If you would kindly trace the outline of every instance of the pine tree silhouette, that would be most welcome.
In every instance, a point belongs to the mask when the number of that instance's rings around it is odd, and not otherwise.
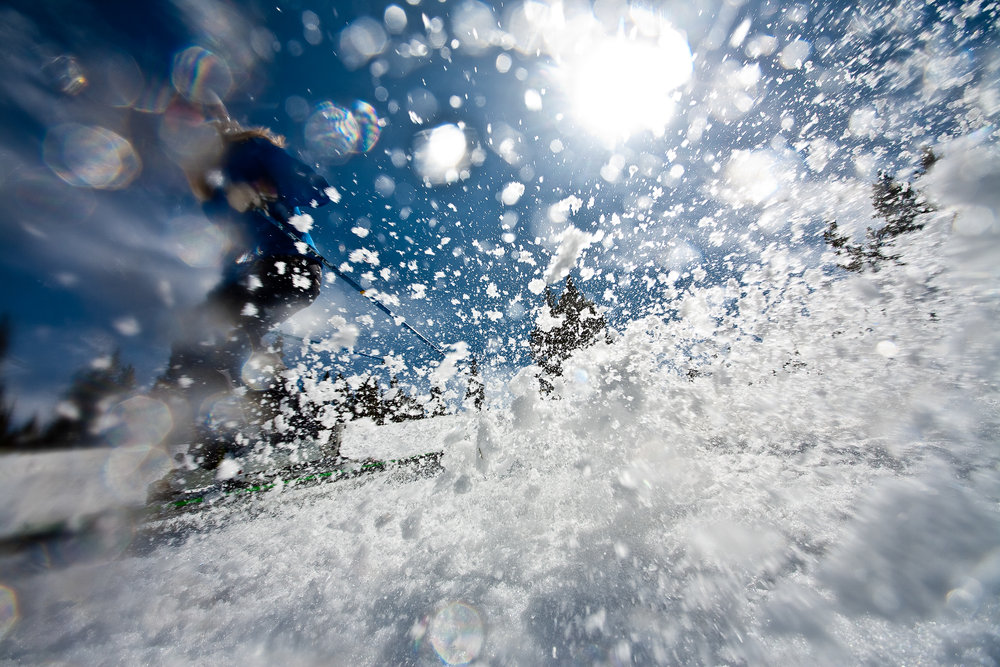
[[[382,392],[377,379],[374,375],[366,374],[366,377],[355,393],[354,413],[357,418],[371,418],[377,424],[384,424],[387,412],[385,406]]]
[[[877,228],[867,227],[865,244],[852,243],[847,235],[840,232],[836,220],[828,221],[823,236],[825,241],[844,262],[838,265],[848,271],[861,272],[867,268],[877,272],[886,262],[901,263],[899,254],[888,254],[889,249],[897,237],[920,230],[925,225],[918,221],[921,215],[932,212],[937,209],[908,182],[900,182],[885,172],[879,172],[878,180],[872,185],[871,199],[875,212],[873,218],[884,220],[884,224]],[[932,151],[926,150],[916,176],[923,175],[938,159]]]
[[[5,383],[0,378],[0,450],[14,450],[24,443],[24,429],[15,427],[14,418],[14,403],[8,399]],[[9,315],[5,315],[0,318],[0,368],[5,361],[9,350],[11,331]]]
[[[66,410],[49,425],[42,437],[43,445],[53,447],[73,447],[99,444],[97,436],[101,417],[116,402],[135,390],[135,371],[131,365],[122,365],[120,351],[116,351],[106,366],[88,368],[77,373],[63,400]]]
[[[560,298],[556,300],[550,289],[546,288],[545,297],[547,306],[552,317],[561,321],[547,330],[538,325],[530,334],[530,347],[533,359],[542,370],[539,379],[541,388],[544,393],[550,393],[553,388],[552,379],[561,376],[563,363],[575,350],[587,347],[597,342],[601,333],[607,331],[606,318],[598,312],[596,305],[577,289],[571,278],[567,277],[564,289]]]
[[[400,388],[397,376],[393,376],[390,383],[390,387],[385,393],[385,410],[390,422],[400,422],[421,419],[425,416],[424,409],[417,400]]]

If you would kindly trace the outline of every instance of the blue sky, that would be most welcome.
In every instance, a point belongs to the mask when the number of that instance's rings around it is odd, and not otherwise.
[[[198,303],[219,275],[214,239],[175,163],[177,151],[191,150],[188,124],[169,99],[215,86],[237,119],[269,126],[288,137],[292,151],[318,167],[342,196],[339,203],[316,213],[315,239],[329,259],[393,300],[390,306],[441,346],[462,341],[497,378],[529,361],[525,345],[550,267],[571,226],[586,235],[571,274],[617,326],[669,303],[676,290],[693,281],[723,283],[767,262],[770,248],[795,249],[796,271],[819,262],[821,229],[829,218],[860,234],[871,220],[864,193],[880,168],[907,175],[923,148],[946,136],[991,127],[998,54],[989,36],[996,10],[963,13],[959,4],[882,3],[860,10],[849,4],[748,2],[580,3],[249,3],[227,2],[85,2],[15,2],[1,11],[5,51],[0,72],[0,187],[9,205],[0,213],[2,304],[14,323],[14,350],[4,371],[23,415],[47,412],[74,372],[118,348],[147,384],[165,363],[177,312]],[[399,365],[417,370],[434,358],[417,339],[395,327],[360,297],[334,284],[287,330],[318,339],[331,335],[335,315],[359,327],[356,351],[395,356]],[[356,99],[371,104],[383,122],[379,141],[369,152],[333,157],[307,138],[308,119],[324,101],[348,108]],[[452,182],[427,183],[426,140],[441,126],[460,126],[467,145]],[[194,47],[201,56],[198,71],[180,72],[178,55]],[[82,156],[67,149],[73,142],[101,149]],[[372,360],[356,357],[349,368],[360,370]]]

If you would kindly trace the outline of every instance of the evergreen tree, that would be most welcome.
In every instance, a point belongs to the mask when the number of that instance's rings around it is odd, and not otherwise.
[[[542,370],[539,379],[542,391],[547,394],[553,390],[552,380],[561,375],[563,362],[576,350],[590,346],[598,340],[603,331],[606,335],[607,327],[606,318],[598,312],[596,305],[577,289],[571,278],[567,277],[562,295],[556,300],[550,289],[546,289],[545,297],[550,316],[559,322],[546,330],[540,324],[530,333],[530,347],[534,361]]]
[[[386,413],[391,422],[400,422],[424,418],[424,410],[418,401],[404,391],[399,385],[398,378],[394,376],[391,380],[390,387],[385,393]]]
[[[117,350],[108,364],[79,371],[75,376],[63,400],[64,411],[48,427],[42,437],[44,445],[55,447],[72,447],[96,444],[101,416],[116,402],[135,390],[135,371],[131,365],[123,365]]]
[[[867,228],[865,244],[851,242],[848,236],[840,232],[836,220],[829,221],[823,235],[825,242],[845,261],[839,265],[847,271],[860,272],[867,268],[878,271],[883,264],[890,261],[900,263],[900,255],[887,253],[897,237],[923,229],[924,224],[918,222],[919,216],[934,211],[935,207],[908,182],[900,182],[885,172],[880,172],[878,179],[872,186],[872,203],[875,210],[873,217],[885,221],[879,228]],[[937,159],[933,152],[928,150],[924,154],[918,176],[926,172]]]
[[[386,411],[382,392],[377,379],[374,375],[366,374],[365,379],[355,392],[354,413],[357,418],[370,418],[377,424],[385,424]]]
[[[19,427],[15,425],[14,414],[14,402],[8,399],[5,383],[0,378],[0,450],[14,450],[25,444],[37,429],[35,418],[26,425]],[[4,315],[0,320],[0,369],[5,361],[9,350],[11,330],[9,315]]]
[[[466,405],[470,402],[476,411],[481,411],[485,398],[485,385],[479,372],[477,360],[473,357],[470,363],[468,385],[465,397]]]
[[[428,416],[433,417],[442,416],[447,414],[447,410],[444,399],[442,387],[436,386],[432,386],[430,392],[430,397],[425,407]]]
[[[337,374],[333,381],[333,387],[334,399],[330,404],[335,411],[340,415],[340,421],[346,422],[353,418],[354,412],[355,398],[349,384],[341,372]]]

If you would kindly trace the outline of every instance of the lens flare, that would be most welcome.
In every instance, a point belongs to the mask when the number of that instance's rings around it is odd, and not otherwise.
[[[149,445],[141,446],[117,447],[112,450],[106,461],[102,472],[105,487],[118,499],[124,502],[143,501],[147,487],[152,483],[164,477],[173,467],[166,449]]]
[[[63,567],[78,564],[91,564],[112,561],[122,556],[134,541],[137,530],[133,519],[124,513],[108,513],[89,523],[84,528],[52,543],[49,547],[46,560],[50,567]],[[143,487],[141,497],[145,498],[145,487]]]
[[[209,268],[217,265],[225,248],[226,242],[226,237],[223,231],[217,226],[209,223],[204,217],[194,216],[182,216],[171,221],[171,232],[177,255],[188,265],[195,268]]]
[[[138,156],[128,141],[116,133],[98,126],[89,126],[71,123],[52,128],[46,135],[43,145],[43,159],[52,171],[64,181],[76,187],[88,187],[96,189],[120,189],[131,183],[141,170],[141,164]]]
[[[108,444],[114,447],[150,446],[159,444],[169,432],[173,425],[172,417],[169,409],[163,402],[144,396],[135,396],[116,405],[109,413],[106,419],[105,437]]]
[[[42,70],[56,89],[67,95],[74,96],[82,92],[88,86],[88,81],[78,61],[73,56],[63,55],[51,59],[43,66]]]
[[[205,117],[189,104],[174,101],[163,113],[158,131],[159,137],[167,153],[181,165],[198,165],[212,162],[218,158],[222,151],[222,144],[218,131],[210,124],[205,122]]]
[[[317,105],[316,109],[306,122],[304,133],[307,146],[320,157],[332,160],[344,160],[356,151],[361,135],[361,127],[351,111],[327,100]]]
[[[449,665],[460,665],[469,663],[479,657],[484,641],[484,626],[479,611],[464,602],[454,602],[439,611],[431,622],[429,630],[429,639],[432,646],[442,661]]]
[[[17,597],[16,592],[11,588],[0,584],[0,641],[4,638],[16,624],[20,617]]]
[[[171,81],[175,89],[188,100],[199,103],[206,103],[225,98],[233,86],[233,78],[229,67],[224,60],[212,52],[197,46],[191,46],[177,54],[174,59],[171,74]]]
[[[203,402],[199,414],[204,416],[205,424],[211,429],[223,431],[238,427],[244,420],[244,412],[241,398],[228,392],[224,392],[210,397]]]
[[[241,377],[244,383],[253,390],[264,390],[274,385],[277,375],[284,367],[279,355],[265,352],[259,352],[252,355],[242,368]]]
[[[359,130],[359,139],[356,148],[359,152],[368,152],[374,147],[379,138],[381,130],[380,122],[376,111],[373,106],[366,102],[361,100],[356,100],[351,107],[351,113],[357,123]]]
[[[351,70],[358,69],[371,59],[384,51],[387,47],[389,42],[388,37],[381,23],[369,17],[361,17],[353,22],[341,32],[339,39],[339,52],[341,59],[346,67]]]

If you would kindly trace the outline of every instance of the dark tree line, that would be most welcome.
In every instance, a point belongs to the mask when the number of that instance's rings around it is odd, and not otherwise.
[[[17,424],[14,418],[14,402],[7,396],[7,389],[0,374],[0,450],[13,450],[18,448],[21,444],[37,437],[37,421],[33,419],[25,424]],[[0,320],[0,371],[5,363],[9,350],[11,331],[9,316],[4,315]]]
[[[388,387],[383,387],[376,375],[366,371],[354,384],[355,389],[340,372],[334,377],[329,373],[308,391],[299,386],[292,387],[275,385],[269,389],[251,394],[248,399],[254,404],[249,410],[251,421],[263,425],[279,417],[287,426],[287,432],[294,438],[316,438],[323,431],[338,425],[360,419],[369,419],[378,425],[418,420],[450,414],[452,410],[448,404],[441,388],[432,385],[429,395],[418,397],[401,387],[396,376],[391,379]],[[469,372],[466,404],[481,410],[484,396],[484,387],[474,362]],[[321,402],[315,399],[321,395]]]
[[[893,242],[899,237],[922,229],[924,225],[919,220],[921,215],[937,210],[910,182],[901,182],[884,172],[880,172],[877,180],[872,186],[871,198],[875,212],[873,217],[884,222],[879,226],[867,227],[865,242],[853,244],[849,236],[841,232],[835,220],[829,221],[822,237],[840,258],[839,266],[847,271],[861,272],[867,269],[877,271],[887,262],[900,263],[900,255],[891,253]],[[926,151],[916,176],[923,175],[938,160],[932,151]]]
[[[16,424],[13,416],[14,404],[6,395],[6,387],[0,378],[0,451],[20,451],[82,447],[101,444],[101,419],[113,405],[135,392],[136,387],[134,367],[123,363],[119,353],[115,352],[108,362],[80,370],[76,373],[57,408],[57,416],[48,424],[42,427],[35,416],[23,424]],[[0,321],[0,364],[4,363],[9,350],[11,331],[10,319],[5,316]]]
[[[443,390],[437,386],[432,386],[428,397],[421,400],[407,392],[400,386],[397,378],[393,377],[388,388],[383,389],[375,375],[366,374],[358,389],[352,392],[347,382],[339,374],[335,385],[340,396],[343,413],[348,420],[356,418],[369,418],[380,424],[409,421],[449,414],[450,410],[445,399]],[[473,358],[468,367],[465,405],[481,411],[485,400],[485,386],[479,371],[477,361]]]
[[[0,452],[21,452],[105,445],[102,430],[104,417],[114,405],[138,393],[134,367],[123,362],[119,353],[115,353],[104,363],[84,368],[76,373],[57,407],[56,415],[48,424],[40,425],[36,417],[20,424],[14,417],[15,405],[3,380],[2,370],[10,347],[11,327],[9,318],[0,317]],[[431,387],[429,395],[419,398],[403,388],[395,376],[384,388],[375,374],[365,373],[356,388],[352,388],[342,374],[332,376],[327,372],[324,395],[331,398],[318,405],[306,395],[302,387],[273,386],[267,390],[249,393],[247,415],[259,424],[281,415],[289,430],[302,437],[314,436],[329,425],[364,418],[370,418],[377,424],[395,423],[445,415],[453,411],[440,387]],[[472,360],[467,371],[466,406],[481,410],[485,400],[485,387],[476,362]],[[155,392],[163,387],[155,384],[151,395],[161,396]]]

